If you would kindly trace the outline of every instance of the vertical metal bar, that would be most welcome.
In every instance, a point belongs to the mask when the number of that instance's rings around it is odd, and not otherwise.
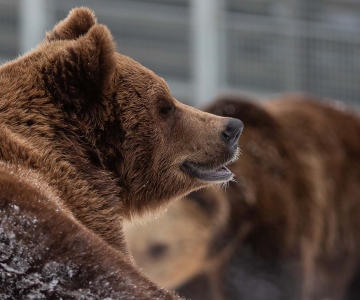
[[[41,41],[44,39],[46,28],[47,30],[47,12],[46,8],[47,0],[20,0],[20,54],[28,51],[37,45]]]
[[[288,19],[288,41],[290,61],[288,65],[287,76],[288,80],[287,84],[289,89],[293,91],[301,91],[303,87],[302,84],[303,68],[306,67],[302,62],[303,52],[301,40],[302,38],[300,22],[296,22],[300,14],[301,4],[300,0],[292,0],[291,10]],[[292,67],[292,70],[288,69]]]
[[[301,24],[297,21],[299,13],[299,0],[290,0],[283,6],[283,10],[277,12],[275,16],[274,16],[283,29],[283,31],[278,33],[283,35],[283,44],[282,48],[283,54],[283,65],[284,69],[283,80],[283,91],[300,91],[302,87],[302,79],[301,81],[302,71],[301,58],[302,56],[300,28],[297,27]]]
[[[199,106],[203,105],[214,98],[218,92],[220,87],[220,81],[222,76],[219,74],[220,70],[219,36],[220,32],[221,0],[191,0],[191,16],[192,20],[191,24],[192,46],[192,67],[193,81],[195,85],[194,90],[195,104]]]

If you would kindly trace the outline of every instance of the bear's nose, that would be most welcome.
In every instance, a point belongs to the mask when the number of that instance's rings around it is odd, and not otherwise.
[[[226,144],[227,146],[231,148],[235,146],[236,147],[237,147],[237,143],[243,129],[243,123],[239,119],[235,119],[234,118],[230,119],[226,126],[226,128],[222,133],[221,135],[223,140]]]

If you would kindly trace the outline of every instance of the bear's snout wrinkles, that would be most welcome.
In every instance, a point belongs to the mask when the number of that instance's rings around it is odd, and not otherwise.
[[[221,136],[223,140],[228,147],[233,149],[235,147],[236,149],[238,141],[244,126],[241,120],[233,118],[231,119],[230,119],[226,126],[226,128],[221,134]]]

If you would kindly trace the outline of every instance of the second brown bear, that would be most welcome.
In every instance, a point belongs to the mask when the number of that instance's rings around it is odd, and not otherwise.
[[[180,288],[181,294],[192,299],[243,299],[247,300],[310,299],[356,299],[356,274],[359,270],[360,240],[360,117],[335,106],[300,95],[286,95],[278,99],[262,104],[231,98],[222,98],[206,110],[219,115],[242,118],[245,128],[240,144],[243,155],[230,167],[236,176],[236,182],[231,182],[226,191],[212,189],[193,193],[189,197],[174,204],[164,217],[147,224],[146,228],[128,229],[128,235],[135,259],[149,277],[169,288]]]

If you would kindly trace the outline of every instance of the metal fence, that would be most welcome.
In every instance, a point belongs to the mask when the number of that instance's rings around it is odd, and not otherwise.
[[[0,57],[2,61],[13,58],[37,44],[46,30],[50,30],[54,23],[65,17],[72,7],[86,5],[95,11],[99,21],[108,25],[115,38],[119,52],[129,55],[157,73],[167,81],[175,96],[181,100],[196,105],[201,105],[215,97],[217,93],[230,91],[266,96],[286,91],[304,91],[323,97],[333,98],[360,106],[360,1],[354,0],[94,0],[0,0]]]
[[[252,0],[228,0],[226,27],[228,36],[227,41],[227,83],[229,88],[240,89],[259,90],[264,93],[275,93],[281,91],[306,91],[324,97],[334,98],[360,105],[360,2],[353,0],[296,0],[288,1]]]

